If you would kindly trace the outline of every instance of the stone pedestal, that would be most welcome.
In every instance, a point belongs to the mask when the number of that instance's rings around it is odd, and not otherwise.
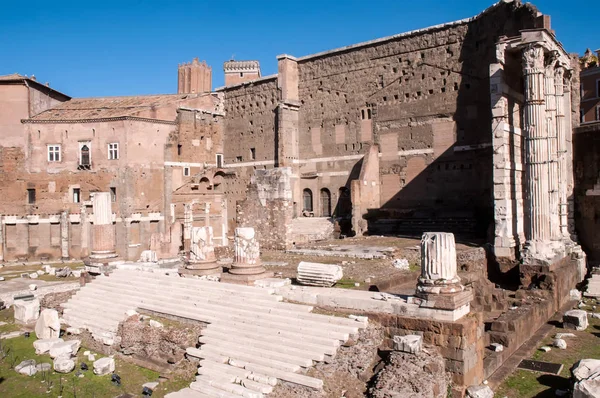
[[[229,270],[229,274],[224,274],[221,280],[228,282],[251,284],[257,280],[273,276],[273,272],[266,272],[265,268],[261,265],[260,258],[259,242],[257,241],[254,228],[250,227],[244,227],[235,229],[234,246],[234,261]]]
[[[115,230],[112,220],[111,197],[109,192],[98,192],[93,195],[92,201],[93,205],[94,222],[93,227],[93,238],[92,247],[90,259],[104,259],[117,257],[115,246]]]
[[[190,245],[189,255],[186,261],[186,274],[191,274],[199,276],[221,274],[221,266],[217,264],[214,251],[213,236],[213,229],[209,226],[203,227],[195,227],[191,228]]]
[[[93,274],[98,274],[106,272],[123,262],[117,259],[115,229],[112,219],[111,196],[109,192],[98,192],[93,194],[92,201],[93,212],[94,216],[93,221],[93,234],[91,254],[84,262],[87,271]]]
[[[454,235],[450,233],[432,232],[427,232],[422,235],[421,246],[421,275],[418,279],[416,296],[423,300],[420,306],[449,310],[454,310],[469,304],[472,298],[472,291],[466,291],[457,274],[456,253]]]

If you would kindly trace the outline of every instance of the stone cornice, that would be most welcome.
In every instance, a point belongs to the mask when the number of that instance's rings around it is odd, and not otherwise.
[[[128,120],[163,124],[176,125],[175,121],[135,117],[129,116],[120,116],[122,117],[101,118],[79,119],[59,119],[55,120],[51,119],[22,119],[20,123],[27,124],[69,124],[84,123],[107,122]]]

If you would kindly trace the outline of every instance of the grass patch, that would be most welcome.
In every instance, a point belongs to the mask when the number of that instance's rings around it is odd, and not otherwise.
[[[15,331],[20,330],[20,326],[14,322],[14,311],[12,306],[8,309],[0,311],[0,322],[6,323],[0,326],[0,334],[2,334]],[[1,345],[1,340],[0,343]]]
[[[73,358],[76,364],[75,370],[67,374],[56,373],[52,370],[45,372],[39,372],[31,377],[19,374],[14,371],[14,367],[24,360],[32,359],[39,363],[54,363],[48,355],[36,355],[32,343],[37,339],[32,332],[28,339],[23,336],[6,340],[0,340],[0,397],[22,398],[41,397],[56,397],[60,396],[64,398],[89,397],[115,397],[126,393],[141,397],[143,383],[159,381],[159,373],[127,362],[116,357],[116,373],[121,377],[122,385],[116,386],[111,383],[111,375],[99,376],[93,374],[93,364],[82,354],[88,348],[80,347],[77,357]],[[194,377],[193,366],[188,371],[176,373],[166,381],[160,383],[152,397],[162,398],[167,393],[187,387]],[[5,310],[0,312],[0,319],[6,321],[7,317],[12,317],[12,311]],[[82,361],[88,365],[89,370],[81,372],[84,377],[77,377]],[[96,360],[104,356],[96,354]]]
[[[566,330],[560,327],[555,328],[548,337],[539,343],[538,348],[545,345],[552,346],[553,337],[557,333],[574,333],[576,337],[564,337],[567,344],[567,349],[563,350],[553,347],[551,351],[547,352],[536,350],[531,358],[535,360],[563,364],[563,369],[559,375],[553,375],[517,369],[500,385],[495,394],[496,397],[520,398],[539,397],[555,397],[556,389],[565,390],[570,389],[570,369],[578,360],[586,358],[600,358],[600,320],[588,316],[589,326],[585,331]]]
[[[352,279],[341,279],[333,286],[337,288],[350,289],[354,289],[358,287],[354,284],[358,281],[356,281]]]

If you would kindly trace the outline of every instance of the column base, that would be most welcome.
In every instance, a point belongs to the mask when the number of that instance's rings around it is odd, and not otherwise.
[[[551,240],[539,241],[541,240],[530,240],[525,243],[522,254],[522,263],[526,265],[545,266],[550,266],[566,256],[567,254],[567,247],[564,241],[558,240],[555,241]]]
[[[85,270],[89,273],[95,275],[106,273],[116,269],[117,265],[123,264],[126,262],[117,256],[109,258],[99,258],[90,256],[84,260]]]
[[[271,278],[274,276],[274,272],[267,271],[259,274],[247,275],[243,275],[227,273],[223,273],[221,277],[221,282],[237,284],[248,285],[254,285],[254,282],[261,279]]]
[[[235,264],[235,263],[230,266],[229,273],[235,275],[252,275],[261,274],[267,271],[260,263],[254,264]]]
[[[468,306],[473,299],[473,294],[471,290],[463,290],[455,293],[445,294],[439,294],[422,292],[418,292],[414,295],[420,299],[419,308],[427,308],[447,310],[453,311]]]
[[[204,269],[192,269],[187,267],[185,268],[179,268],[178,271],[179,275],[183,277],[204,276],[220,276],[222,273],[222,267],[215,263],[216,267]]]

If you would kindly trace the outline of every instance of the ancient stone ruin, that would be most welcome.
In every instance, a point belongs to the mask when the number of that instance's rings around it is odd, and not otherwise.
[[[225,86],[213,89],[211,66],[197,60],[179,65],[177,94],[75,99],[19,74],[0,76],[0,162],[4,184],[0,184],[0,261],[10,266],[41,267],[0,279],[9,289],[0,292],[0,305],[13,306],[16,322],[37,332],[36,352],[51,354],[55,372],[71,373],[80,344],[92,345],[96,351],[167,373],[190,365],[195,372],[188,388],[166,395],[172,398],[211,396],[343,396],[342,387],[372,397],[421,392],[437,397],[491,395],[511,367],[513,356],[554,317],[576,333],[588,329],[587,312],[572,308],[588,270],[586,253],[598,251],[589,225],[594,203],[575,204],[576,196],[596,196],[597,174],[591,186],[576,186],[577,181],[590,181],[585,163],[574,158],[573,145],[580,107],[579,61],[560,44],[547,16],[527,2],[502,0],[473,17],[300,57],[284,54],[272,58],[278,73],[263,77],[258,60],[229,60],[224,63]],[[116,363],[108,356],[89,363],[96,375],[113,375]],[[600,298],[599,268],[592,268],[584,298]],[[17,365],[20,374],[33,374],[37,364],[31,358]],[[597,382],[591,375],[579,375],[576,382],[580,391]],[[74,279],[45,284],[43,275]],[[48,98],[44,101],[15,101],[15,91],[23,98]],[[61,297],[60,285],[71,293]],[[567,346],[563,338],[555,346]]]

